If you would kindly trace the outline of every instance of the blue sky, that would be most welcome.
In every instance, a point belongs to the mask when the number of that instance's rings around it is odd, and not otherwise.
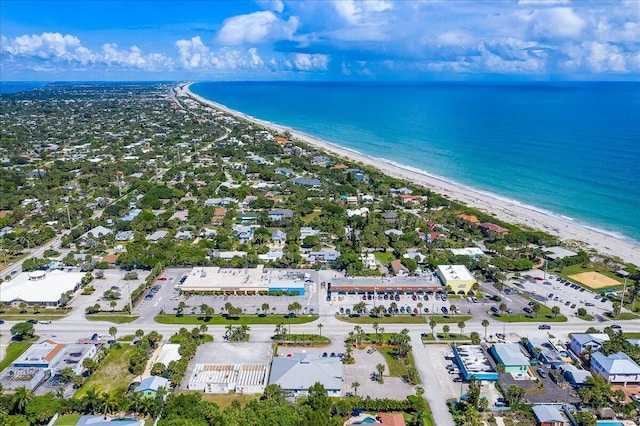
[[[640,0],[587,1],[583,0],[509,0],[489,1],[435,0],[371,1],[349,0],[290,1],[282,0],[234,1],[36,1],[0,0],[0,81],[44,80],[383,80],[638,80],[640,76]]]

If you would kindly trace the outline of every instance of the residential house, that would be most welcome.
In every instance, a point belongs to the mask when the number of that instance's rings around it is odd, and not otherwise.
[[[562,365],[561,369],[563,372],[563,376],[572,386],[576,387],[580,387],[588,385],[588,378],[593,376],[589,371],[574,366],[574,365],[567,363]]]
[[[285,168],[279,167],[275,169],[274,173],[280,175],[282,175],[288,178],[289,177],[291,177],[294,173],[295,172],[291,169],[289,168]]]
[[[276,230],[272,232],[271,237],[272,242],[276,243],[277,244],[283,244],[286,242],[287,234],[281,230],[280,229],[276,229]]]
[[[419,195],[405,194],[400,194],[399,197],[404,205],[411,204],[420,204],[426,201],[427,201],[428,197]]]
[[[404,235],[404,232],[400,230],[394,229],[389,229],[384,232],[386,236],[389,236],[394,235],[398,237]]]
[[[332,163],[331,159],[323,155],[316,155],[311,158],[311,165],[317,166],[321,166],[325,167]]]
[[[253,235],[254,231],[251,226],[234,224],[232,228],[236,234],[237,238],[239,239],[242,244],[246,243],[253,239]]]
[[[483,222],[485,223],[480,223],[478,226],[482,229],[486,231],[489,231],[494,232],[501,235],[505,235],[508,234],[509,230],[500,226],[499,225],[488,222]]]
[[[391,224],[396,223],[398,218],[398,214],[394,211],[386,211],[382,213],[382,217],[386,222]]]
[[[83,238],[89,237],[95,238],[97,239],[111,234],[112,232],[111,230],[103,226],[98,226],[93,228],[87,232],[83,235]]]
[[[184,230],[186,231],[178,231],[175,236],[174,238],[177,240],[190,240],[194,238],[194,236],[193,231],[189,230]]]
[[[394,259],[396,260],[391,261],[391,268],[395,275],[405,275],[409,273],[409,269],[400,262],[402,261],[398,259]]]
[[[297,178],[293,180],[294,185],[310,187],[314,189],[318,189],[321,185],[321,181],[317,179],[313,178]]]
[[[358,209],[347,209],[346,212],[347,217],[359,216],[361,217],[366,216],[369,214],[369,210],[366,206]]]
[[[214,210],[211,222],[215,225],[219,225],[222,224],[227,212],[226,208],[220,207],[216,207]]]
[[[530,337],[525,340],[525,346],[529,352],[539,361],[544,364],[557,368],[564,364],[564,362],[557,349],[547,338]]]
[[[471,223],[478,223],[480,222],[478,218],[474,215],[459,214],[457,217]]]
[[[133,221],[142,211],[141,209],[137,208],[132,208],[129,212],[120,218],[121,221]]]
[[[157,376],[151,376],[142,380],[142,381],[134,390],[134,392],[139,393],[146,397],[153,398],[157,395],[159,389],[164,387],[166,389],[169,381],[165,378]]]
[[[565,418],[557,407],[552,405],[533,405],[532,409],[537,420],[539,426],[564,426],[570,424],[564,420]]]
[[[351,169],[345,169],[343,173],[347,174],[353,177],[354,180],[358,182],[365,182],[365,184],[369,180],[365,173],[359,169],[355,169],[349,168]]]
[[[593,353],[601,350],[603,342],[608,341],[610,337],[604,333],[595,334],[581,333],[572,334],[572,335],[569,347],[574,354],[581,355],[585,353]]]
[[[289,209],[274,209],[270,211],[269,210],[268,215],[269,219],[275,221],[280,221],[284,219],[289,219],[289,220],[293,218],[293,211]]]
[[[271,369],[269,380],[269,384],[277,384],[286,392],[298,397],[308,395],[308,389],[316,383],[321,383],[326,390],[329,396],[337,397],[341,396],[341,391],[343,384],[343,366],[340,357],[320,357],[319,354],[303,353],[294,353],[291,357],[278,356],[273,359]]]
[[[640,366],[627,355],[621,351],[607,356],[600,352],[597,352],[591,355],[591,371],[604,377],[609,383],[616,384],[623,384],[624,387],[629,383],[640,383]]]
[[[336,260],[341,254],[341,252],[334,249],[324,248],[319,251],[314,251],[310,252],[307,256],[308,260],[313,263],[323,263],[332,262]]]
[[[116,242],[117,241],[130,241],[134,236],[134,232],[132,231],[122,231],[118,233],[117,233],[115,237]]]
[[[510,343],[504,344],[493,344],[490,349],[490,352],[498,364],[503,364],[505,373],[512,373],[519,374],[526,372],[530,365],[530,359],[522,352],[520,344]]]
[[[320,235],[320,231],[312,228],[313,227],[301,227],[300,230],[300,239],[303,240],[307,237],[312,236],[318,236]]]
[[[373,253],[363,253],[359,256],[365,268],[373,270],[377,269],[378,265],[375,257]]]
[[[153,243],[157,242],[161,239],[166,237],[168,234],[168,232],[164,230],[158,230],[153,233],[147,237],[147,240]]]

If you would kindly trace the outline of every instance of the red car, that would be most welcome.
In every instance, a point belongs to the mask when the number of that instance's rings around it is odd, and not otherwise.
[[[158,281],[165,281],[168,279],[165,277],[162,277],[158,278]]]
[[[541,277],[535,277],[535,280],[542,281],[543,281],[543,278]]]

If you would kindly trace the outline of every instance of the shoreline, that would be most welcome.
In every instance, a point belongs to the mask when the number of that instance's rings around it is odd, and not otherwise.
[[[407,180],[428,188],[441,195],[492,215],[503,221],[543,231],[556,236],[564,242],[575,242],[587,251],[591,247],[600,253],[619,258],[626,262],[640,266],[640,244],[623,236],[612,233],[555,213],[492,193],[466,186],[417,168],[400,164],[387,159],[376,157],[348,148],[336,144],[285,126],[262,120],[202,97],[190,91],[190,83],[176,85],[178,91],[198,101],[242,119],[255,123],[276,132],[288,132],[295,138],[309,145],[352,161],[377,168],[383,173],[395,178]]]

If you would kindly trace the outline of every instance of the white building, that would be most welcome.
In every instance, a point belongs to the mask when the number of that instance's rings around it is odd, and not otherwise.
[[[640,383],[640,366],[632,360],[629,356],[622,352],[620,352],[606,356],[599,351],[591,355],[591,368],[592,372],[599,374],[605,378],[609,383],[622,384],[625,386],[629,383]]]
[[[10,281],[2,284],[2,289],[0,292],[0,302],[7,306],[16,306],[23,302],[31,306],[37,304],[41,306],[58,307],[63,294],[67,292],[75,292],[80,286],[82,277],[86,274],[79,272],[66,272],[58,270],[48,271],[43,271],[39,270],[28,273],[19,274]]]
[[[280,356],[273,359],[269,381],[269,384],[277,384],[284,390],[291,393],[295,396],[303,396],[308,395],[308,389],[316,383],[321,383],[327,391],[329,396],[341,396],[342,383],[343,379],[343,365],[340,358],[336,357],[319,357],[318,354],[308,354],[304,352],[295,353],[290,357],[286,357]]]
[[[259,394],[263,393],[267,383],[268,373],[269,369],[268,364],[196,364],[192,375],[188,385],[188,390],[198,390],[207,393],[227,393],[232,391],[242,394]]]

